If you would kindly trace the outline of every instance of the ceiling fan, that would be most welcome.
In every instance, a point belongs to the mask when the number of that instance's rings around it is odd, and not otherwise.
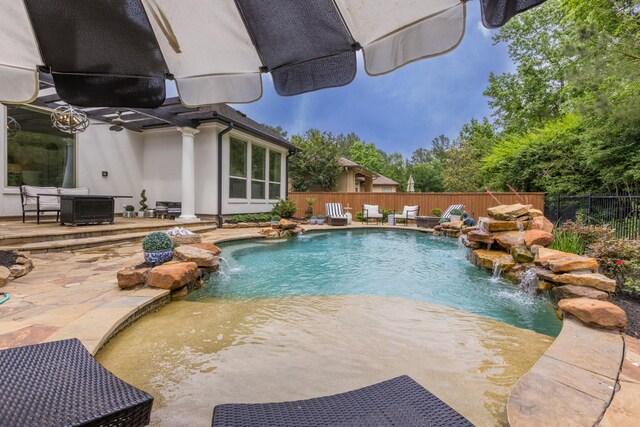
[[[125,120],[122,119],[121,116],[123,112],[121,111],[117,111],[116,113],[116,117],[112,118],[109,122],[105,123],[98,123],[98,125],[110,125],[109,130],[117,132],[123,131],[124,127]]]

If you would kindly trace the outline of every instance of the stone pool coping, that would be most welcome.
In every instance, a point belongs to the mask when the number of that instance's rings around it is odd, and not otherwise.
[[[636,404],[640,390],[640,341],[626,337],[626,341],[637,342],[637,353],[625,352],[625,336],[618,333],[586,327],[574,319],[566,317],[560,334],[534,367],[520,379],[512,391],[507,404],[509,420],[513,425],[584,425],[587,417],[593,426],[602,420],[602,425],[622,425],[619,420],[629,419],[637,420],[640,415],[640,404]],[[107,288],[98,298],[97,302],[90,298],[82,304],[86,309],[78,309],[74,303],[51,312],[51,319],[35,306],[23,315],[0,320],[0,331],[7,332],[0,335],[0,348],[5,348],[74,337],[79,338],[94,356],[108,340],[146,313],[157,309],[171,300],[169,291],[147,288],[130,291],[120,291],[115,276],[116,271],[141,257],[138,243],[131,243],[125,253],[107,271],[111,277],[98,284]],[[222,229],[203,234],[203,241],[215,243],[242,240],[262,239],[256,228],[250,229]],[[416,231],[429,233],[433,230],[406,226],[352,224],[345,227],[305,225],[307,231],[338,231],[348,229],[386,229]],[[32,273],[2,289],[12,294],[16,293],[16,286],[26,291],[29,284],[38,285],[39,275]],[[69,254],[66,258],[83,257],[84,251]],[[55,291],[53,284],[48,290],[46,286],[37,293]],[[37,255],[34,261],[37,269],[43,261]],[[621,365],[627,367],[626,377],[620,374]],[[10,301],[0,308],[9,307],[14,303]],[[93,282],[86,280],[80,284],[92,285]],[[553,403],[547,399],[552,392]],[[57,262],[66,263],[64,257]],[[620,393],[615,391],[622,385]],[[576,409],[577,402],[582,406]]]

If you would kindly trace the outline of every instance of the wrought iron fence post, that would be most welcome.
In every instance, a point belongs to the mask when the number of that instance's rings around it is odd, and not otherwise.
[[[559,223],[560,219],[560,194],[557,195],[557,199],[556,210],[557,208],[556,222]]]
[[[587,219],[587,224],[591,224],[591,220],[592,202],[592,195],[590,192],[588,195],[588,200]]]

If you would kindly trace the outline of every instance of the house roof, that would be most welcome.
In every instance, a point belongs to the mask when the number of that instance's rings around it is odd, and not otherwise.
[[[225,104],[215,104],[199,107],[187,107],[181,104],[178,97],[169,98],[159,107],[151,109],[139,108],[119,108],[106,107],[82,108],[89,118],[105,122],[112,123],[119,113],[123,121],[122,126],[127,129],[136,132],[142,132],[146,130],[177,127],[187,127],[196,128],[205,123],[220,123],[226,125],[232,122],[235,128],[286,148],[291,152],[296,152],[301,150],[277,133],[253,120],[243,113]],[[40,83],[40,96],[31,104],[52,109],[66,104],[56,93],[52,83],[45,76]]]
[[[340,157],[338,161],[340,166],[345,167],[361,167],[358,164],[344,157]]]
[[[389,178],[382,175],[378,175],[373,181],[372,184],[375,185],[384,185],[388,186],[392,185],[396,186],[400,186],[401,185],[397,182]]]

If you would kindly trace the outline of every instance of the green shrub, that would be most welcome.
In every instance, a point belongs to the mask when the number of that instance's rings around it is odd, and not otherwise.
[[[463,211],[459,209],[452,209],[450,213],[450,215],[461,216],[463,215]]]
[[[275,215],[271,217],[270,221],[273,222],[279,222],[281,218],[280,216],[276,215]]]
[[[554,229],[554,242],[550,248],[567,252],[583,255],[588,246],[598,242],[605,242],[613,239],[613,232],[611,228],[607,226],[594,226],[584,225],[570,221],[568,221]]]
[[[431,211],[432,216],[436,217],[440,217],[442,214],[442,210],[439,208],[433,208]]]
[[[314,198],[307,198],[305,199],[308,206],[312,206],[316,201],[316,199]]]
[[[273,207],[271,213],[273,215],[277,215],[283,218],[290,218],[294,215],[296,211],[296,206],[294,201],[282,199],[278,199],[277,203]]]
[[[126,205],[125,207],[125,211],[129,212],[133,212],[135,211],[135,207],[132,205]]]
[[[597,259],[599,264],[600,271],[607,276],[616,280],[618,290],[638,295],[640,292],[640,241],[623,239],[605,240],[594,242],[586,248],[586,255]]]
[[[148,206],[146,203],[147,201],[146,193],[146,189],[143,189],[140,195],[141,198],[139,203],[141,207],[140,208],[141,211],[143,211],[147,210]]]
[[[142,243],[142,247],[144,252],[154,252],[166,250],[174,248],[174,243],[168,234],[164,232],[152,232],[145,237]]]
[[[364,215],[362,211],[358,211],[355,216],[355,218],[356,220],[361,222],[364,221]]]
[[[237,215],[224,221],[227,223],[235,224],[243,222],[267,222],[271,220],[271,215],[267,213],[254,213],[256,214],[251,214]]]

